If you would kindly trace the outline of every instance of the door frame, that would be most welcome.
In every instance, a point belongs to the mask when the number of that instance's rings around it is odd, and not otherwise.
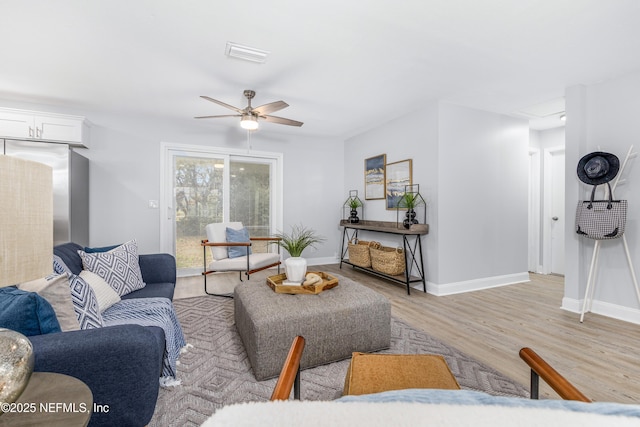
[[[542,259],[542,274],[551,274],[552,254],[551,221],[548,221],[552,214],[552,158],[554,154],[565,153],[565,146],[557,146],[544,149],[543,154],[543,205],[542,228],[543,232],[542,241],[543,254]],[[565,228],[567,225],[566,218],[568,213],[565,211]],[[564,184],[564,176],[563,181]]]
[[[159,203],[160,213],[159,217],[160,225],[160,251],[175,255],[174,239],[175,231],[173,197],[172,193],[173,185],[173,180],[169,173],[168,168],[172,168],[173,156],[180,153],[207,156],[218,156],[227,158],[224,163],[228,166],[228,157],[255,158],[268,159],[275,162],[273,169],[272,184],[274,185],[273,192],[272,209],[274,210],[271,221],[272,227],[275,231],[283,228],[283,188],[283,157],[282,153],[229,148],[161,142],[160,147],[161,151],[160,158],[160,192]]]
[[[540,220],[541,214],[541,160],[540,149],[529,147],[530,174],[529,179],[529,202],[528,239],[529,243],[528,258],[528,270],[532,272],[539,273],[542,271],[540,251],[541,243],[541,224]]]

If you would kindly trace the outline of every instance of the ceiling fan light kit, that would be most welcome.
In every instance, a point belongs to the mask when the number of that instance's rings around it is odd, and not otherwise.
[[[248,105],[243,109],[238,108],[207,96],[200,96],[204,99],[222,106],[236,112],[238,114],[226,115],[199,116],[195,119],[231,117],[241,117],[240,124],[243,129],[252,130],[258,129],[259,125],[259,119],[274,123],[300,127],[304,123],[295,120],[268,115],[270,113],[281,110],[289,106],[286,102],[282,101],[271,102],[257,107],[252,107],[251,102],[255,95],[255,91],[251,90],[245,90],[244,95],[248,101]]]
[[[257,118],[252,115],[248,114],[247,115],[243,115],[241,121],[240,120],[240,125],[243,129],[250,130],[257,130],[259,126]]]

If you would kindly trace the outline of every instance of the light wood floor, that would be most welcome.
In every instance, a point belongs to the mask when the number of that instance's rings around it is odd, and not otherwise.
[[[640,403],[640,326],[589,313],[582,324],[578,322],[578,315],[560,309],[563,292],[563,277],[532,274],[530,282],[463,294],[437,297],[414,289],[409,297],[404,287],[355,270],[348,266],[339,269],[337,265],[313,266],[314,270],[337,273],[357,281],[385,295],[392,302],[392,314],[482,361],[528,387],[530,370],[517,354],[521,347],[530,347],[549,362],[552,366],[593,400],[629,403]],[[179,278],[176,290],[176,298],[202,295],[202,277]],[[545,385],[541,385],[541,397],[557,398],[556,394]],[[227,280],[236,282],[238,275],[232,274]]]

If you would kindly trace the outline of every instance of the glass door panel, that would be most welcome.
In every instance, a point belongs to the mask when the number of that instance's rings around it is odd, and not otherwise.
[[[226,195],[224,182],[225,158],[196,157],[175,155],[174,160],[174,173],[173,182],[175,230],[175,249],[177,269],[197,269],[202,272],[203,260],[203,252],[199,242],[206,237],[205,227],[208,223],[223,222]]]
[[[263,237],[271,235],[272,218],[271,213],[272,200],[271,193],[271,164],[253,160],[236,159],[232,157],[230,161],[230,202],[229,217],[231,221],[240,221],[248,229],[251,237]],[[267,242],[254,242],[251,249],[255,252],[267,252]]]

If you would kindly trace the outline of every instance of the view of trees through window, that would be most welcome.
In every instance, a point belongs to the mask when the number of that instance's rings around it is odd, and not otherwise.
[[[203,252],[199,242],[206,237],[205,228],[207,224],[226,221],[240,221],[248,229],[251,236],[266,236],[270,234],[270,215],[271,197],[269,164],[230,159],[229,166],[228,188],[225,188],[225,170],[224,159],[176,156],[174,166],[175,176],[174,187],[175,205],[176,259],[178,268],[203,268]],[[229,193],[229,219],[224,217],[225,192]],[[267,248],[253,245],[252,250],[258,252]]]

